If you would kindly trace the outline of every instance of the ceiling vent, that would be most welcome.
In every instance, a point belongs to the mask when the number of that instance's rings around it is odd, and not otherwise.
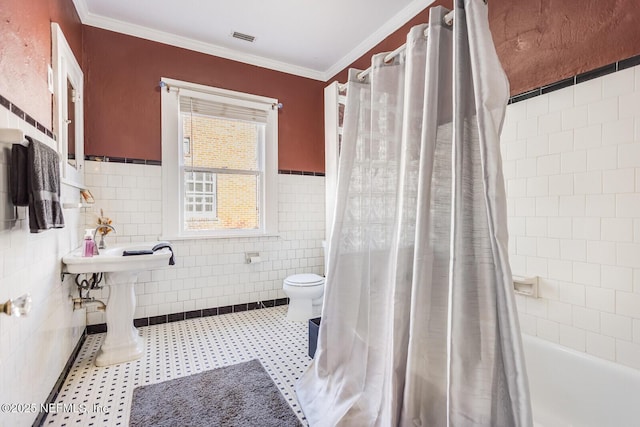
[[[253,36],[235,31],[232,33],[232,37],[245,41],[250,42],[254,42],[255,40],[255,36]]]

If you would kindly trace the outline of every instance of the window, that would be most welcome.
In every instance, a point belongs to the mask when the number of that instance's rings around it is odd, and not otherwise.
[[[250,236],[276,233],[277,219],[277,110],[274,106],[278,100],[167,79],[162,79],[168,89],[162,89],[162,110],[163,238]]]

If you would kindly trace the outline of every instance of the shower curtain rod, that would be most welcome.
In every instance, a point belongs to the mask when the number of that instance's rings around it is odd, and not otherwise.
[[[406,48],[406,44],[404,44],[388,54],[384,58],[384,62],[387,63],[404,51]],[[445,25],[449,26],[453,25],[454,11],[452,10],[445,15],[443,19]],[[371,66],[357,74],[356,78],[360,81],[363,81],[367,75],[371,72]],[[424,34],[426,38],[429,29],[425,29]]]

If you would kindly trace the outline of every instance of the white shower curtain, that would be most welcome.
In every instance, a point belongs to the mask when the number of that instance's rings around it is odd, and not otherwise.
[[[527,382],[507,251],[506,204],[499,148],[499,137],[508,95],[508,83],[495,52],[488,25],[487,7],[482,0],[456,0],[453,29],[442,22],[447,11],[441,7],[431,8],[429,24],[412,28],[404,52],[387,65],[382,54],[374,56],[370,73],[364,82],[358,81],[355,70],[350,70],[339,171],[336,213],[330,241],[324,308],[315,359],[297,384],[297,396],[311,426],[532,426]]]

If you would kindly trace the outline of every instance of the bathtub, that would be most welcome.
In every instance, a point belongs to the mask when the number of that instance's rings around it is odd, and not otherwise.
[[[640,425],[640,371],[569,349],[556,344],[523,333],[523,343],[531,395],[534,423],[535,427],[590,427],[623,427]]]

